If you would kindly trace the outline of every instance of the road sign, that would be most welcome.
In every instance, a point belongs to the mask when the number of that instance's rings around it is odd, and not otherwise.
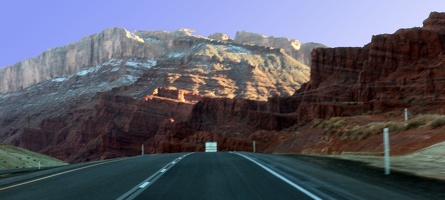
[[[205,145],[205,152],[217,152],[217,142],[206,142]]]

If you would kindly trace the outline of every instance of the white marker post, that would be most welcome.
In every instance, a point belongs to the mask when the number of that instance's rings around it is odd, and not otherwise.
[[[408,110],[406,107],[404,110],[404,117],[405,121],[408,121]]]
[[[39,161],[38,164],[38,168],[40,171],[41,167],[41,161]]]
[[[142,144],[141,156],[142,155],[144,155],[144,145]]]
[[[390,173],[390,167],[389,146],[389,129],[387,128],[385,128],[383,129],[384,133],[384,153],[385,175],[389,175]]]
[[[256,143],[257,142],[253,141],[253,153],[256,153]]]

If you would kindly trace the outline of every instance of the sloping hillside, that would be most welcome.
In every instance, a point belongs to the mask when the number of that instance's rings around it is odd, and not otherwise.
[[[40,161],[41,167],[46,167],[66,165],[69,163],[67,163],[52,157],[34,152],[30,151],[10,145],[0,144],[0,169],[24,168],[29,168],[38,167]]]

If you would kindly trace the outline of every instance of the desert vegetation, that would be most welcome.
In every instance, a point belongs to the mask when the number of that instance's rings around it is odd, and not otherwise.
[[[410,130],[415,129],[422,128],[437,129],[443,127],[445,124],[445,115],[431,114],[426,114],[422,115],[418,115],[407,121],[400,120],[398,121],[388,121],[372,122],[365,124],[360,124],[353,122],[347,120],[347,118],[335,117],[330,119],[324,120],[318,119],[313,121],[313,127],[323,129],[328,136],[328,138],[335,136],[339,138],[340,140],[357,141],[363,140],[369,137],[374,135],[381,134],[384,128],[389,128],[391,133],[399,133]]]

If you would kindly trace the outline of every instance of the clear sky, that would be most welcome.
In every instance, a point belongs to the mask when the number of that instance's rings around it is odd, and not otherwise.
[[[67,45],[89,35],[100,32],[106,28],[117,27],[125,28],[130,31],[139,30],[164,30],[171,31],[181,28],[190,28],[196,30],[196,35],[207,36],[212,33],[222,32],[234,37],[237,31],[242,30],[280,37],[286,37],[299,40],[303,42],[319,42],[331,47],[346,46],[362,46],[369,43],[372,35],[395,32],[398,28],[409,28],[422,25],[423,20],[427,18],[431,11],[445,12],[445,0],[105,0],[5,0],[0,2],[0,67],[13,64],[21,60],[36,56],[50,48]]]

